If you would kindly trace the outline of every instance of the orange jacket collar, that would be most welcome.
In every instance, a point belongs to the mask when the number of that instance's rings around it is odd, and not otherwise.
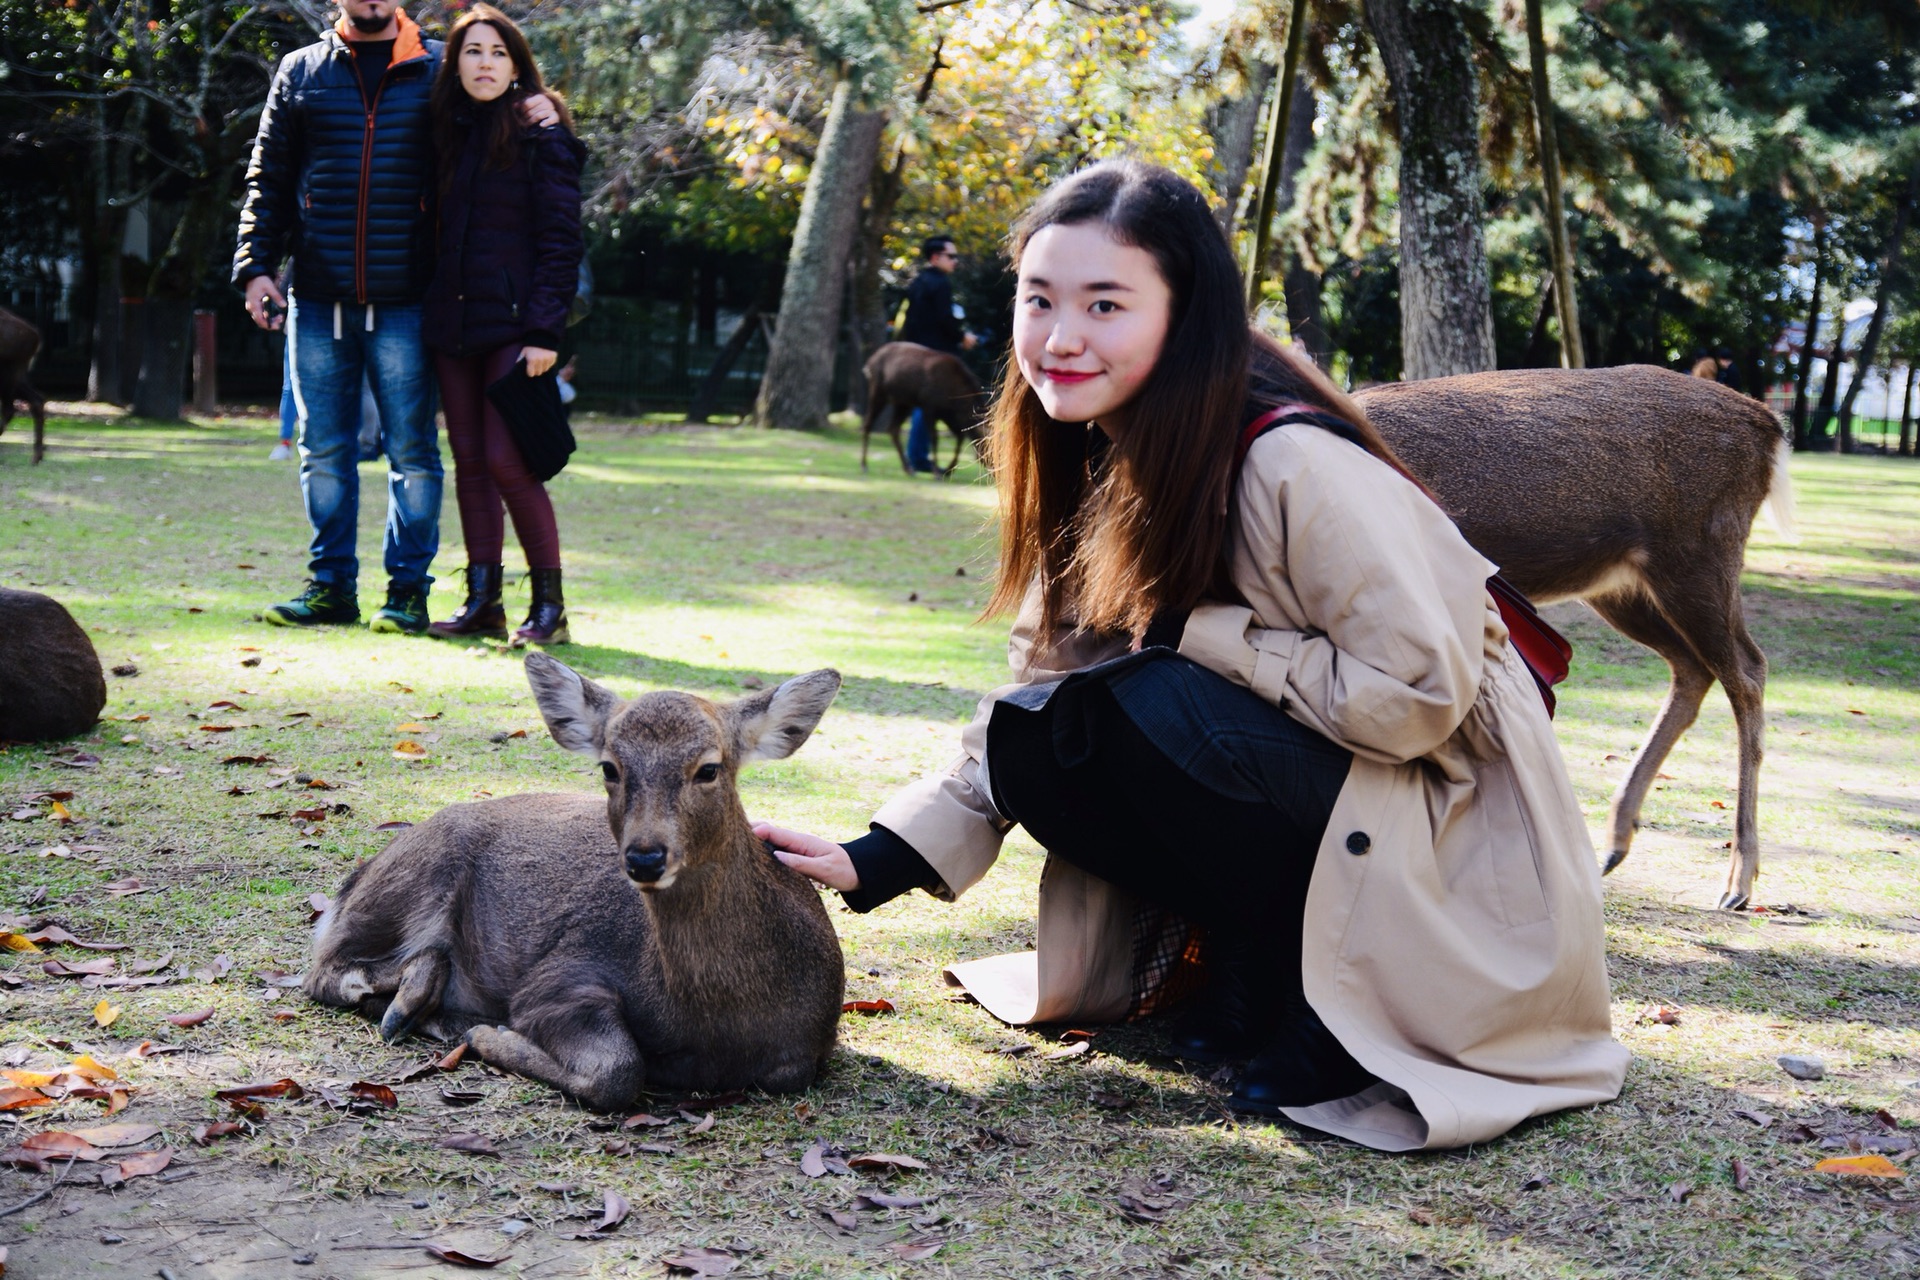
[[[404,10],[396,9],[395,13],[398,29],[390,65],[397,65],[405,61],[426,56],[422,35],[417,24],[407,16]],[[349,24],[343,16],[336,21],[334,31],[350,44],[354,42],[348,37]]]

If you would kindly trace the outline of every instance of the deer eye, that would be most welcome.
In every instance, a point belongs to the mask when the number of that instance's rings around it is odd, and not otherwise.
[[[711,783],[717,780],[720,772],[720,766],[716,763],[708,763],[700,766],[695,770],[694,780],[699,783]]]
[[[607,761],[601,761],[599,767],[604,780],[610,784],[618,782],[618,771],[614,763]]]

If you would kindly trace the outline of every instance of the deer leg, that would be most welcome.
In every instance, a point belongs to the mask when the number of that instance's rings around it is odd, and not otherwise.
[[[1638,591],[1592,598],[1587,603],[1615,629],[1660,654],[1670,665],[1671,683],[1649,735],[1636,754],[1628,774],[1614,797],[1609,820],[1609,850],[1602,873],[1610,872],[1626,859],[1643,803],[1673,745],[1693,723],[1713,678],[1681,634],[1663,617],[1650,596]]]
[[[860,467],[863,474],[868,472],[868,449],[876,418],[885,405],[878,397],[870,394],[869,403],[863,419],[861,460]]]
[[[954,433],[953,455],[949,465],[941,473],[942,479],[950,479],[956,470],[964,441],[960,430],[951,423],[943,421],[935,423],[936,431],[939,425],[945,425]]]
[[[45,398],[39,391],[29,385],[22,384],[21,392],[32,414],[34,422],[34,440],[32,460],[36,465],[44,458]]]
[[[611,1111],[627,1105],[644,1085],[644,1063],[623,1017],[618,993],[600,984],[541,980],[539,975],[515,995],[508,1026],[475,1025],[467,1032],[467,1042],[488,1064],[549,1084],[594,1110]]]
[[[438,1011],[450,970],[447,954],[437,948],[416,954],[401,969],[399,984],[380,1022],[380,1033],[385,1041],[392,1044],[410,1034],[422,1020]]]
[[[1767,665],[1765,657],[1746,630],[1737,577],[1744,539],[1734,543],[1729,557],[1701,556],[1702,570],[1693,580],[1677,585],[1667,598],[1679,602],[1669,610],[1673,621],[1726,692],[1733,711],[1738,743],[1738,786],[1734,844],[1720,906],[1724,910],[1742,910],[1750,904],[1759,862],[1757,823],[1758,777],[1764,751],[1764,691]],[[1710,572],[1715,563],[1733,565],[1731,573]]]

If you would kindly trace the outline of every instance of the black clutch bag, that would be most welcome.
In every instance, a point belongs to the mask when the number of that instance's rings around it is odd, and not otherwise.
[[[529,377],[524,361],[519,361],[506,375],[486,388],[487,396],[503,419],[529,471],[543,483],[562,471],[577,444],[565,416],[554,371],[538,377]]]

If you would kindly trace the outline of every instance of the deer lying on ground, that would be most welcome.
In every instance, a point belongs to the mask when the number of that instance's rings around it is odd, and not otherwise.
[[[862,430],[861,470],[868,471],[868,443],[882,412],[889,412],[886,425],[904,471],[910,471],[901,438],[901,425],[916,407],[931,419],[935,433],[944,421],[955,436],[953,460],[940,474],[949,477],[957,466],[963,443],[971,440],[977,452],[984,451],[986,417],[991,397],[961,358],[913,343],[893,342],[881,346],[864,366],[867,383],[867,407]]]
[[[418,1030],[437,1038],[462,1038],[487,1063],[550,1084],[597,1110],[616,1110],[643,1089],[797,1091],[811,1084],[834,1044],[843,990],[843,953],[816,891],[754,838],[736,792],[736,772],[747,761],[785,758],[806,741],[840,687],[839,673],[822,669],[725,706],[676,691],[649,693],[627,703],[544,654],[532,654],[525,667],[547,727],[558,744],[597,759],[607,794],[534,794],[451,806],[400,835],[385,851],[353,872],[316,926],[315,958],[303,986],[315,1001],[374,1013],[389,1042]]]
[[[1720,907],[1738,910],[1750,904],[1758,866],[1757,803],[1766,659],[1745,628],[1739,582],[1750,525],[1763,504],[1784,534],[1792,532],[1792,492],[1780,423],[1762,404],[1714,383],[1647,365],[1578,371],[1540,370],[1491,373],[1379,386],[1356,396],[1363,409],[1412,469],[1438,494],[1468,540],[1537,604],[1581,598],[1618,631],[1658,652],[1672,667],[1671,688],[1611,807],[1608,872],[1626,858],[1644,798],[1674,743],[1693,722],[1714,679],[1721,682],[1733,707],[1739,746],[1735,841]]]
[[[32,414],[34,424],[33,463],[39,463],[44,457],[45,398],[28,380],[29,370],[41,347],[41,334],[31,323],[8,310],[0,307],[0,435],[11,422],[16,401],[23,402]]]

